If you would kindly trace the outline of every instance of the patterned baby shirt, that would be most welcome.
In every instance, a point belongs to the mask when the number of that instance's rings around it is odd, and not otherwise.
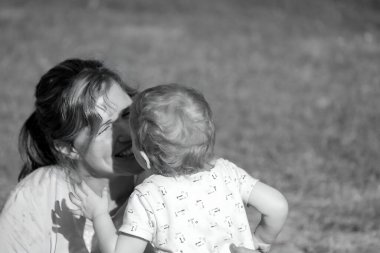
[[[136,187],[130,198],[124,215],[123,224],[119,230],[120,232],[136,236],[151,242],[157,252],[191,253],[212,252],[229,252],[228,248],[231,243],[248,248],[254,249],[253,240],[244,206],[248,201],[252,189],[258,180],[252,177],[246,172],[231,162],[224,159],[218,159],[212,169],[194,174],[176,177],[167,177],[159,175],[153,175],[149,177]]]

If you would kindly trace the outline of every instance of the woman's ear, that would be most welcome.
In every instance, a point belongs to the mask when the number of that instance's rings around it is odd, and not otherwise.
[[[151,166],[150,161],[148,157],[144,151],[140,151],[141,157],[144,159],[147,169],[151,169]]]
[[[69,158],[73,160],[75,160],[79,158],[79,154],[78,152],[73,145],[69,144],[65,142],[56,141],[54,145],[55,145],[56,150],[57,150],[64,156]]]

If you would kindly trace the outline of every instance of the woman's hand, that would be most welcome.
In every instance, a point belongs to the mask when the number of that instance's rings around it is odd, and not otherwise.
[[[238,247],[233,244],[231,244],[229,248],[231,253],[260,253],[260,251],[250,249],[242,247]]]
[[[104,214],[108,214],[108,188],[106,187],[103,189],[101,197],[96,194],[83,180],[80,184],[74,185],[74,189],[76,196],[72,193],[69,194],[70,199],[74,205],[76,205],[82,212],[85,217],[92,220],[96,217]]]
[[[231,244],[229,248],[231,253],[264,253],[269,252],[270,248],[270,245],[268,244],[259,244],[257,249],[254,250],[242,247],[238,247],[233,244]]]
[[[270,251],[271,245],[271,244],[266,243],[262,240],[255,235],[257,234],[255,234],[252,236],[255,247],[258,252],[266,253]]]

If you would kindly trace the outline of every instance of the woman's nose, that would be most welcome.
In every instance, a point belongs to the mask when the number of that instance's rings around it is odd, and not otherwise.
[[[130,136],[125,134],[120,134],[119,136],[118,134],[117,141],[120,142],[126,142],[130,141]]]

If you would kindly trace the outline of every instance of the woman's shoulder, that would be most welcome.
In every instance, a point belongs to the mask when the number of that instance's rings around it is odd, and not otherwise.
[[[67,175],[66,169],[62,167],[55,165],[50,166],[40,167],[28,175],[17,184],[16,188],[42,187],[53,184],[53,185],[59,181],[66,181]]]
[[[67,188],[63,188],[59,186],[64,177],[63,171],[58,166],[40,167],[20,181],[9,195],[1,211],[0,218],[0,226],[2,230],[6,231],[7,235],[0,236],[0,240],[7,238],[8,242],[4,245],[5,249],[11,248],[20,251],[24,250],[24,247],[37,247],[39,252],[46,252],[45,246],[49,245],[49,233],[52,232],[52,225],[60,218],[65,218],[66,211],[60,203],[66,198]]]
[[[24,201],[31,202],[37,202],[41,200],[45,199],[53,194],[55,194],[56,190],[63,182],[67,181],[64,170],[60,167],[56,166],[45,166],[37,169],[28,175],[19,182],[10,193],[4,208],[8,205],[12,205],[19,202],[24,204]]]

